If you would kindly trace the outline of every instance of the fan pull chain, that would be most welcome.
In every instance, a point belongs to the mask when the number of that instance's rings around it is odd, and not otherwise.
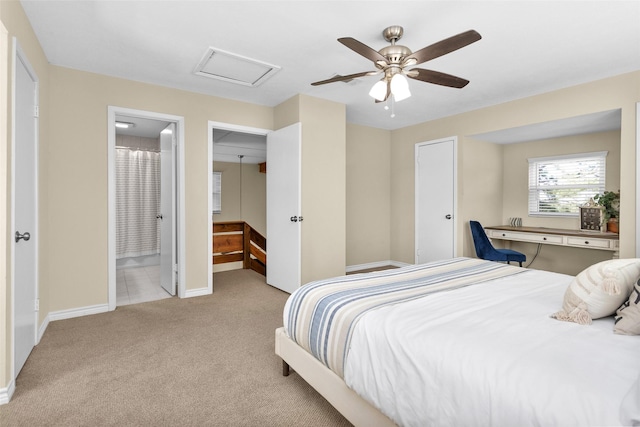
[[[395,117],[395,101],[393,95],[390,95],[387,100],[387,104],[384,107],[385,110],[389,110],[390,108],[391,112],[390,117],[393,118]],[[390,103],[390,107],[389,105]]]

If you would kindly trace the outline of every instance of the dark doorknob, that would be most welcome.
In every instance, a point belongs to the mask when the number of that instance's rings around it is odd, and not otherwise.
[[[444,217],[447,219],[452,219],[452,215],[450,214],[448,214]]]
[[[23,239],[25,241],[29,241],[30,239],[30,233],[28,232],[26,232],[22,234],[18,231],[16,231],[15,234],[15,241],[18,242],[19,242],[20,239]]]
[[[293,222],[297,222],[298,221],[298,217],[297,216],[293,216],[289,219]]]

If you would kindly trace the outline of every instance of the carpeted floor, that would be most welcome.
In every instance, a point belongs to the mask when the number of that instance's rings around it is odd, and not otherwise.
[[[274,353],[274,330],[282,324],[282,310],[288,294],[266,285],[263,277],[249,269],[214,274],[214,295],[187,299],[176,298],[120,307],[112,312],[51,323],[38,346],[34,349],[18,378],[16,391],[10,403],[0,406],[0,426],[7,426],[350,426],[348,422],[294,372],[288,377],[281,376],[281,361]]]

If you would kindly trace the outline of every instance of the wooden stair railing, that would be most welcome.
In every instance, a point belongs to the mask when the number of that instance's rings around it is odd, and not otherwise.
[[[266,275],[266,239],[248,224],[243,221],[230,221],[213,223],[213,264],[217,264],[243,261],[243,269],[251,269],[263,275]]]

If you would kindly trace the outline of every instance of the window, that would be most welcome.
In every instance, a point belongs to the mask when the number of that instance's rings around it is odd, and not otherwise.
[[[564,156],[529,159],[529,215],[554,216],[579,216],[579,206],[584,205],[591,198],[605,190],[606,152],[601,152],[574,154]]]
[[[222,172],[213,172],[213,214],[221,214],[221,195],[222,191],[221,182],[221,178]]]

